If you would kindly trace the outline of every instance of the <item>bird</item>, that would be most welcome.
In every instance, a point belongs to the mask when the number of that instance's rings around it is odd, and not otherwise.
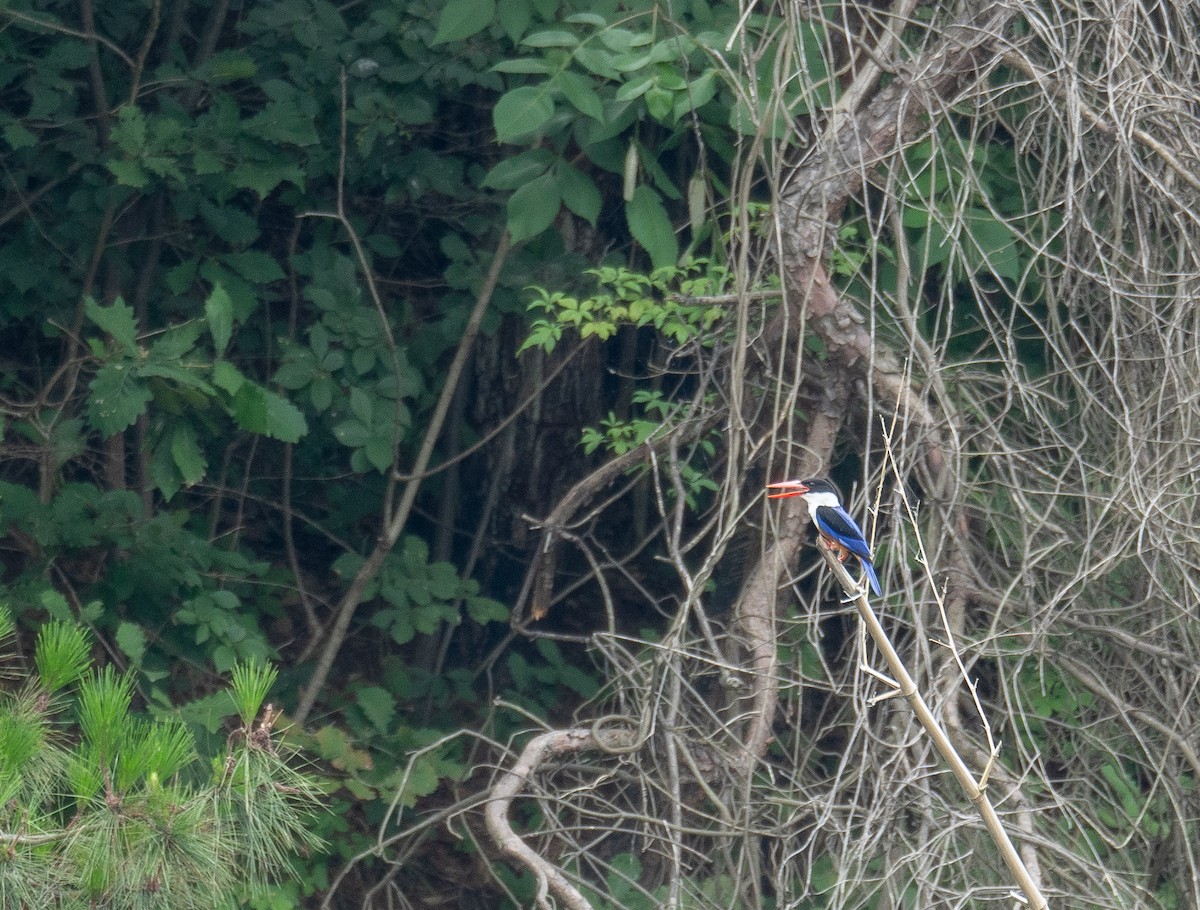
[[[831,481],[823,479],[790,480],[767,484],[768,489],[779,491],[767,494],[769,499],[779,499],[800,496],[806,501],[812,520],[829,549],[834,550],[840,562],[849,554],[856,556],[868,578],[872,589],[878,597],[881,593],[880,583],[872,563],[871,550],[860,527],[844,508],[839,491]]]

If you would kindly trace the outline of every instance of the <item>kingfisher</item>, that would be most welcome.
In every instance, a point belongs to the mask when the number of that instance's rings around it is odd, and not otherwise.
[[[832,482],[824,479],[809,479],[784,481],[768,484],[768,489],[779,491],[767,494],[769,499],[778,499],[799,496],[806,502],[812,520],[825,543],[843,563],[848,555],[852,554],[857,557],[869,580],[872,589],[877,596],[881,594],[879,580],[872,564],[871,550],[860,527],[844,508],[839,491]]]

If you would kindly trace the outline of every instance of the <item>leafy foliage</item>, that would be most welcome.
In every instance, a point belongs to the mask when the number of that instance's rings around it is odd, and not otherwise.
[[[754,548],[733,529],[756,523],[731,487],[756,483],[767,451],[794,451],[799,441],[749,436],[772,419],[797,432],[827,404],[819,378],[836,367],[816,332],[785,353],[764,330],[783,308],[772,262],[780,229],[767,202],[783,169],[809,151],[860,63],[855,29],[879,15],[853,5],[741,4],[725,0],[425,0],[169,5],[119,0],[68,10],[47,0],[13,0],[0,7],[0,133],[6,178],[0,228],[0,527],[5,546],[0,587],[52,704],[78,702],[90,757],[76,764],[36,715],[13,714],[0,738],[21,771],[9,784],[58,822],[52,784],[104,819],[104,756],[138,756],[115,770],[142,821],[95,825],[59,886],[104,894],[154,881],[150,818],[179,836],[171,862],[231,879],[235,871],[202,842],[203,812],[164,816],[171,775],[199,788],[195,757],[233,708],[211,673],[234,673],[241,752],[205,785],[251,803],[304,785],[252,744],[272,659],[282,704],[297,704],[339,616],[354,615],[302,739],[334,772],[330,808],[297,829],[286,805],[221,818],[252,849],[245,868],[264,875],[316,829],[352,871],[339,884],[364,904],[402,878],[404,896],[479,886],[477,860],[444,833],[419,844],[440,862],[389,869],[374,845],[447,801],[527,718],[560,719],[604,692],[600,673],[641,675],[642,664],[590,664],[580,647],[596,630],[653,641],[675,618],[712,610],[719,631],[745,566],[721,556]],[[1038,81],[1000,67],[993,75],[1000,113],[964,102],[884,161],[878,182],[850,202],[830,238],[828,270],[884,348],[913,353],[923,401],[962,407],[946,424],[967,440],[959,468],[987,554],[1070,578],[1080,555],[1025,518],[1069,528],[1108,509],[1033,508],[995,455],[1033,438],[1044,407],[1066,428],[1128,407],[1089,406],[1055,377],[1091,375],[1101,387],[1125,373],[1081,367],[1067,355],[1118,343],[1101,318],[1072,311],[1070,217],[1082,207],[1046,200],[1057,126],[1034,138]],[[1196,787],[1185,768],[1167,798],[1148,777],[1139,739],[1123,731],[1102,756],[1070,724],[1105,721],[1096,694],[1038,653],[999,645],[982,658],[996,693],[1024,711],[1003,761],[1034,755],[1095,788],[1098,824],[1064,833],[1113,866],[1166,869]],[[625,473],[611,501],[570,532],[580,548],[559,562],[556,612],[511,638],[504,625],[540,552],[536,525],[597,461],[686,439],[681,449]],[[732,861],[683,876],[683,894],[663,891],[625,845],[605,845],[607,861],[578,867],[598,905],[726,906],[768,900]],[[838,622],[821,619],[808,640],[780,638],[804,691],[843,692]],[[412,474],[463,332],[482,292],[492,295],[427,469]],[[800,901],[886,903],[821,857],[795,868]],[[1182,274],[1155,245],[1164,204],[1113,248],[1151,246],[1119,269],[1093,263],[1080,274]],[[1085,460],[1101,431],[1089,425],[1079,440],[1044,434],[1020,453],[1046,477],[1048,453],[1076,453],[1094,490],[1111,467]],[[313,856],[259,905],[293,906],[332,881],[330,861]],[[897,32],[893,80],[934,36],[947,10],[930,6]],[[796,728],[815,755],[858,730],[824,702]],[[1122,553],[1105,577],[1104,610],[1147,598],[1136,558]],[[838,450],[840,472],[879,463],[869,414]],[[143,701],[166,716],[176,704],[201,746],[188,753],[183,728],[118,717]],[[53,846],[14,853],[0,877],[34,875]],[[1084,168],[1111,160],[1098,128],[1071,148]],[[393,551],[371,558],[411,485],[415,494]],[[118,837],[146,851],[122,872],[106,865]],[[88,675],[91,641],[131,669]],[[1106,239],[1127,222],[1124,197],[1090,229]],[[1145,440],[1191,425],[1173,417],[1146,423]],[[1139,400],[1191,401],[1185,381]],[[533,900],[534,881],[502,872],[515,894]],[[1034,621],[1018,623],[1022,643],[1048,640]],[[464,863],[441,880],[428,870],[450,857]],[[1171,906],[1168,874],[1146,887]],[[912,569],[899,539],[882,551]],[[805,386],[778,404],[789,373]],[[789,768],[828,772],[821,756]],[[1127,337],[1156,338],[1153,321]]]
[[[137,678],[109,667],[92,669],[87,636],[76,624],[57,622],[44,626],[35,644],[37,675],[8,690],[0,701],[0,787],[6,860],[0,867],[0,900],[5,906],[86,907],[100,903],[115,910],[148,906],[191,908],[221,906],[239,897],[262,892],[275,878],[290,870],[293,854],[321,846],[309,829],[322,800],[313,780],[292,768],[293,753],[282,745],[273,727],[279,715],[271,708],[259,711],[274,672],[239,664],[233,672],[232,700],[243,715],[224,750],[202,757],[187,725],[168,712],[153,718],[131,710]],[[0,618],[11,623],[11,615],[5,608]]]
[[[498,156],[482,141],[459,146],[450,137],[499,95],[502,79],[455,43],[475,35],[496,55],[495,4],[373,3],[345,10],[321,0],[163,10],[130,1],[105,4],[86,28],[48,2],[24,0],[0,9],[0,134],[9,181],[0,232],[0,328],[5,354],[0,530],[11,547],[0,586],[13,604],[22,634],[80,647],[68,630],[83,621],[109,651],[138,670],[139,696],[155,706],[208,703],[212,670],[229,673],[267,658],[280,661],[283,703],[293,703],[308,674],[304,645],[320,634],[344,575],[365,558],[403,462],[411,458],[488,261],[509,192],[481,184]],[[389,646],[348,657],[348,667],[370,666],[379,685],[338,687],[327,693],[318,751],[344,777],[343,808],[351,794],[369,807],[314,823],[346,838],[339,851],[352,852],[399,782],[407,751],[441,735],[415,715],[430,709],[449,727],[485,704],[465,668],[435,666],[439,638],[456,639],[464,655],[487,646],[489,626],[507,619],[507,606],[462,569],[462,549],[443,545],[431,555],[431,524],[420,520],[368,591],[362,626]],[[588,175],[562,162],[553,177],[571,209],[599,217],[601,196]],[[432,757],[410,777],[406,807],[464,766]],[[495,296],[498,313],[520,311],[515,295],[538,260],[516,257]],[[230,768],[227,784],[253,796],[271,779],[249,752]],[[292,891],[295,901],[327,879],[326,860],[313,858]],[[269,840],[246,827],[259,849],[255,870],[273,862]],[[346,202],[346,222],[310,215],[329,215],[340,190]],[[368,274],[388,289],[385,307],[371,297]],[[57,692],[75,681],[46,671],[46,685]],[[184,710],[208,732],[214,721],[198,707]],[[339,73],[347,74],[344,112]]]
[[[709,335],[726,313],[723,307],[706,299],[722,294],[726,288],[729,272],[722,266],[698,259],[679,267],[667,266],[645,276],[618,266],[586,270],[607,292],[580,300],[563,292],[534,288],[535,298],[529,305],[530,311],[540,310],[546,315],[533,319],[530,333],[520,350],[538,346],[549,353],[561,339],[565,329],[573,329],[582,339],[594,336],[602,341],[612,338],[622,325],[638,327],[652,326],[673,344],[682,345],[698,337]]]

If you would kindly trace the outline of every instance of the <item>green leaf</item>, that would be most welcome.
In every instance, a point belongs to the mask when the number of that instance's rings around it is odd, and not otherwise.
[[[376,352],[368,349],[359,348],[352,353],[351,358],[351,365],[358,376],[364,376],[374,366],[378,359]]]
[[[282,182],[288,182],[303,190],[305,182],[305,173],[301,168],[285,160],[267,162],[244,162],[233,169],[229,176],[230,182],[237,186],[253,190],[262,200]],[[218,172],[224,172],[223,166]]]
[[[615,96],[615,100],[620,101],[626,101],[633,100],[645,94],[654,84],[654,79],[650,77],[634,81],[626,82],[617,92]]]
[[[1008,225],[996,219],[986,210],[972,209],[967,212],[966,223],[971,236],[979,248],[982,257],[981,268],[988,268],[999,277],[1015,281],[1019,280],[1021,272],[1021,264],[1019,252],[1015,242],[1015,235]]]
[[[364,423],[369,425],[373,421],[374,409],[374,403],[371,395],[358,386],[352,386],[350,392],[350,405],[352,413]]]
[[[70,605],[62,594],[55,590],[49,589],[40,592],[38,599],[39,603],[50,615],[54,619],[64,623],[69,623],[73,621],[73,613]],[[10,498],[10,491],[6,491],[6,498]],[[36,502],[36,498],[30,497],[31,501]]]
[[[649,114],[656,120],[664,121],[671,115],[674,98],[674,94],[656,84],[645,93],[645,103]]]
[[[232,205],[219,206],[205,199],[198,207],[198,211],[204,223],[213,234],[222,238],[224,242],[237,246],[247,245],[254,242],[262,231],[256,219]],[[214,281],[214,263],[209,259],[201,268],[201,277]]]
[[[212,291],[205,303],[205,313],[217,355],[222,356],[229,343],[232,333],[233,315],[233,308],[231,299],[222,286],[218,284],[213,286]]]
[[[330,408],[336,388],[335,382],[328,378],[318,378],[311,385],[309,389],[309,398],[315,410],[322,413]]]
[[[682,200],[683,196],[663,166],[658,160],[657,155],[635,142],[632,146],[638,152],[638,162],[645,171],[658,191],[668,198],[674,200]]]
[[[564,204],[574,213],[595,226],[601,209],[602,199],[600,192],[592,178],[564,161],[556,168],[555,175],[558,190]]]
[[[442,10],[432,45],[465,39],[479,32],[491,23],[496,13],[496,0],[448,0]]]
[[[524,45],[537,48],[556,47],[574,47],[579,44],[579,40],[573,33],[563,30],[545,30],[530,34],[520,42]]]
[[[182,487],[179,471],[171,457],[169,445],[163,444],[154,447],[151,456],[149,466],[149,476],[156,488],[161,492],[164,502],[170,502]]]
[[[407,610],[389,610],[391,621],[388,630],[394,642],[403,645],[411,641],[416,635],[416,630],[411,620],[411,613]]]
[[[37,136],[18,122],[12,122],[5,125],[0,132],[11,149],[16,150],[31,147],[37,144]]]
[[[358,705],[372,725],[382,732],[386,732],[390,727],[397,711],[396,700],[388,691],[378,686],[369,686],[357,691],[355,697]]]
[[[655,269],[675,265],[679,255],[678,245],[673,227],[658,194],[645,184],[637,186],[632,198],[626,205],[626,215],[629,228],[634,237],[648,253]]]
[[[539,58],[518,58],[499,62],[491,67],[492,72],[545,75],[551,73],[551,67],[548,62]]]
[[[192,351],[204,329],[204,324],[197,320],[190,321],[170,327],[155,339],[149,349],[148,360],[169,363],[176,363],[185,355]]]
[[[580,668],[571,665],[559,668],[560,681],[569,688],[585,699],[592,699],[599,690],[599,684],[595,678]]]
[[[243,428],[284,442],[295,443],[309,431],[304,416],[295,406],[275,393],[248,380],[243,383],[234,396],[233,407],[233,417],[236,423]]]
[[[546,87],[522,86],[508,91],[497,102],[493,110],[493,121],[498,141],[509,142],[537,131],[549,121],[554,113],[554,105]]]
[[[105,164],[109,170],[117,179],[118,184],[136,189],[145,188],[149,182],[149,177],[138,161],[122,160],[111,160]]]
[[[506,605],[496,600],[485,597],[476,596],[467,598],[465,603],[468,614],[473,621],[481,625],[490,622],[506,622],[509,618],[509,610]]]
[[[87,403],[89,423],[106,438],[129,427],[144,413],[152,395],[145,385],[136,379],[128,365],[119,363],[103,366],[89,385],[91,393]]]
[[[585,44],[575,49],[572,55],[577,62],[592,73],[610,79],[618,78],[618,72],[614,66],[615,54],[593,44]]]
[[[117,112],[117,122],[112,128],[110,135],[112,142],[122,150],[134,156],[140,155],[146,150],[147,128],[147,122],[145,114],[137,105],[122,105]]]
[[[582,113],[591,118],[600,121],[604,121],[604,109],[601,100],[594,87],[592,80],[576,72],[565,70],[557,74],[553,81],[570,103]]]
[[[531,21],[532,13],[529,0],[499,0],[497,10],[499,23],[510,41],[516,43],[524,33]]]
[[[729,119],[730,127],[743,135],[756,135],[762,133],[774,141],[786,138],[793,129],[794,117],[807,112],[794,108],[789,111],[783,110],[770,99],[761,99],[757,108],[752,108],[743,93],[738,93],[737,98],[730,112]]]
[[[195,71],[196,77],[217,82],[225,82],[252,78],[257,74],[258,68],[254,59],[243,50],[224,50],[216,53]]]
[[[227,254],[221,257],[222,261],[248,281],[254,284],[263,284],[281,280],[286,277],[284,272],[275,258],[269,254],[261,251],[249,250],[243,252]]]
[[[536,684],[536,680],[529,662],[516,651],[511,651],[505,664],[509,674],[518,691],[526,691]]]
[[[438,763],[433,757],[426,755],[418,755],[404,774],[397,772],[394,776],[397,782],[403,781],[403,789],[392,798],[405,808],[412,808],[420,797],[426,796],[436,791],[442,776],[439,772]]]
[[[273,382],[289,390],[294,391],[306,387],[313,382],[317,366],[314,358],[305,351],[302,355],[294,357],[285,361],[276,372],[272,378]]]
[[[370,438],[370,429],[357,419],[347,419],[334,427],[332,431],[335,438],[345,446],[353,448],[359,448],[365,445]]]
[[[526,184],[547,171],[557,158],[547,149],[538,148],[527,151],[501,161],[485,176],[481,183],[482,187],[500,190],[514,190]]]
[[[195,278],[199,264],[199,258],[192,257],[167,270],[165,276],[165,282],[169,290],[176,295],[182,295],[188,290]]]
[[[717,71],[710,69],[688,84],[688,90],[679,94],[675,100],[673,112],[676,122],[689,111],[698,110],[711,101],[715,96],[717,88]]]
[[[565,17],[564,22],[574,24],[584,24],[592,26],[596,28],[605,28],[608,23],[604,17],[598,14],[589,12],[576,12]]]
[[[284,100],[268,102],[263,110],[243,123],[245,132],[275,145],[293,145],[303,147],[317,145],[320,140],[311,112],[294,97]]]
[[[142,378],[156,377],[170,380],[186,388],[197,390],[206,395],[214,394],[214,388],[199,375],[199,368],[196,364],[184,362],[177,366],[164,362],[149,362],[136,369],[137,377]]]
[[[85,302],[85,313],[87,317],[109,335],[116,343],[122,352],[128,356],[133,357],[138,355],[138,348],[136,343],[137,325],[133,308],[124,303],[121,298],[117,298],[110,307],[102,307],[89,297]]]
[[[118,626],[115,636],[116,643],[123,653],[130,658],[131,662],[136,665],[140,663],[145,653],[146,647],[146,637],[144,631],[139,625],[123,620]]]
[[[636,33],[627,29],[614,27],[605,29],[599,33],[599,37],[604,46],[617,53],[625,53],[635,46],[643,46],[649,41],[653,40],[651,35],[647,33]]]
[[[508,227],[514,243],[533,237],[541,233],[552,224],[560,208],[560,196],[555,178],[548,173],[522,186],[510,198],[507,205]]]
[[[244,375],[232,364],[227,361],[219,361],[213,365],[212,378],[213,384],[230,395],[235,395],[247,381]]]
[[[369,438],[361,450],[370,464],[383,475],[393,466],[395,458],[392,439],[390,434],[377,433]]]
[[[190,425],[182,424],[176,428],[172,435],[170,448],[173,461],[185,485],[191,486],[203,479],[207,466],[206,459],[198,444],[194,431]]]
[[[406,535],[403,544],[400,556],[403,563],[412,572],[422,568],[428,563],[429,555],[429,545],[423,538],[416,535]]]
[[[462,583],[457,569],[452,563],[440,562],[429,565],[427,571],[427,589],[432,596],[444,601],[450,601],[459,593]]]
[[[613,857],[610,864],[611,871],[606,877],[609,897],[616,906],[627,906],[638,901],[640,896],[637,884],[642,874],[642,864],[636,855],[629,853],[622,853]]]

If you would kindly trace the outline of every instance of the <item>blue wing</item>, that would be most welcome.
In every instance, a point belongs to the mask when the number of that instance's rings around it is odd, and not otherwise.
[[[816,509],[813,517],[820,533],[840,544],[860,559],[871,559],[870,549],[860,528],[851,516],[840,507],[822,506]]]
[[[842,507],[820,506],[814,510],[813,518],[819,532],[827,538],[836,542],[858,558],[876,595],[880,595],[881,591],[877,575],[872,564],[872,556],[864,534],[853,518]]]

